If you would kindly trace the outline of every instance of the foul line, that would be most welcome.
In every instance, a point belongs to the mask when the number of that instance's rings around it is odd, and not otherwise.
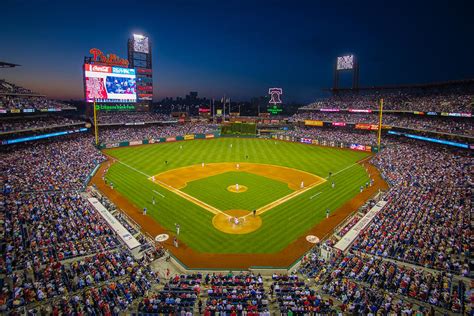
[[[263,213],[276,207],[297,196],[302,194],[311,189],[321,184],[326,181],[321,181],[323,182],[318,182],[314,183],[311,185],[302,189],[295,191],[275,201],[271,202],[268,204],[256,210],[256,214],[259,215],[263,214]],[[249,214],[245,216],[249,216],[251,214]]]
[[[163,197],[164,199],[165,196],[159,192],[155,190],[153,190],[153,192]]]
[[[186,193],[159,181],[155,179],[154,182],[165,188],[166,188],[171,191],[185,199],[203,208],[216,215],[219,214],[223,214],[227,216],[225,213],[218,209]],[[150,176],[149,180],[153,181]]]
[[[135,171],[149,178],[150,176],[139,170],[121,161],[117,159],[114,159],[114,161],[118,162]]]
[[[330,176],[334,176],[340,173],[341,173],[346,170],[351,168],[356,165],[358,165],[362,162],[370,158],[372,158],[372,156],[368,156],[370,157],[364,158],[364,159],[352,164],[333,174]],[[325,179],[329,179],[329,176],[325,178]]]
[[[118,162],[135,171],[145,176],[150,180],[169,190],[201,207],[209,211],[214,214],[222,214],[226,215],[225,213],[218,209],[187,194],[167,184],[155,179],[154,182],[152,179],[153,177],[117,159],[114,159],[114,161]]]
[[[319,192],[315,194],[308,199],[312,199],[322,193],[323,192]]]

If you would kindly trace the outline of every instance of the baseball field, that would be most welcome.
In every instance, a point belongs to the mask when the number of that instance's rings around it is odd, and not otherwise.
[[[153,225],[160,228],[149,233],[164,232],[172,236],[176,235],[176,223],[181,227],[178,238],[180,245],[179,250],[188,249],[196,253],[209,254],[273,254],[281,251],[316,227],[322,227],[336,216],[341,206],[360,194],[360,187],[365,186],[369,179],[366,167],[358,162],[368,157],[369,153],[263,139],[220,138],[212,140],[199,140],[110,149],[103,151],[111,160],[98,172],[105,173],[106,182],[114,184],[110,199],[126,199],[126,205],[121,208],[135,208],[127,211],[138,222],[149,227]],[[143,207],[147,209],[146,215],[142,214]]]

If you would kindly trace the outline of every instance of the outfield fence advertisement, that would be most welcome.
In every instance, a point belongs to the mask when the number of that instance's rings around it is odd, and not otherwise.
[[[191,134],[181,135],[170,137],[165,137],[154,139],[148,139],[132,141],[128,141],[108,143],[103,143],[99,145],[99,149],[107,149],[121,147],[133,146],[151,144],[169,142],[184,141],[198,139],[211,139],[215,138],[220,137],[219,131],[214,133],[204,134]]]
[[[342,148],[347,148],[353,150],[369,152],[377,152],[378,148],[374,146],[362,145],[363,144],[348,143],[333,141],[329,141],[324,139],[310,138],[302,138],[291,136],[278,134],[274,134],[270,137],[273,139],[283,140],[284,141],[297,142],[305,144],[319,145],[324,146]]]

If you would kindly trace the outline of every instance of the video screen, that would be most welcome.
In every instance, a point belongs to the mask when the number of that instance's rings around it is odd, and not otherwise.
[[[109,66],[85,64],[86,100],[88,102],[116,102],[137,102],[137,97],[136,75],[134,69],[125,68],[113,66]]]

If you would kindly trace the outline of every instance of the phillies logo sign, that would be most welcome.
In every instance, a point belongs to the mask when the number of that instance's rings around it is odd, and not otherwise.
[[[272,104],[281,104],[282,102],[280,96],[283,94],[282,89],[283,88],[270,88],[268,92],[269,96],[270,94],[270,99],[269,103]]]
[[[129,61],[125,59],[121,58],[114,54],[109,54],[105,55],[102,51],[96,48],[92,48],[89,52],[93,56],[93,60],[97,62],[99,62],[111,65],[115,65],[119,66],[128,67],[129,63]]]

